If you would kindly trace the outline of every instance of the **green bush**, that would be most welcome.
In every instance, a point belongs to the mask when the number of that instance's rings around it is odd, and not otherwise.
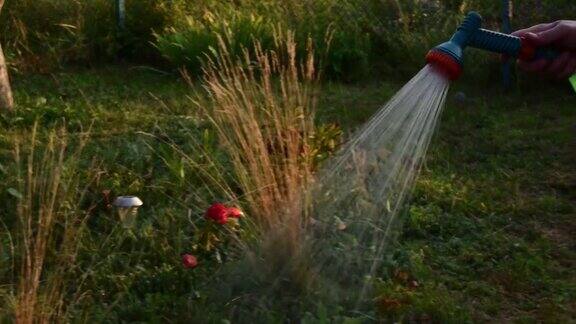
[[[265,49],[273,43],[274,31],[274,26],[263,18],[252,15],[235,15],[228,20],[217,19],[211,14],[207,14],[204,19],[198,20],[189,17],[185,26],[177,29],[172,28],[157,36],[157,46],[161,53],[170,61],[177,66],[186,66],[190,72],[199,73],[201,69],[201,63],[206,54],[218,48],[219,37],[225,40],[232,55],[241,55],[244,48],[248,48],[257,39]]]
[[[501,24],[501,2],[470,0],[446,0],[436,1],[324,0],[320,1],[242,0],[232,2],[219,0],[127,0],[126,28],[120,32],[116,26],[114,0],[10,0],[6,2],[1,30],[4,36],[3,42],[12,67],[24,71],[48,71],[71,63],[80,64],[108,63],[119,60],[154,65],[171,64],[175,67],[186,66],[190,71],[199,72],[200,59],[217,44],[217,34],[225,35],[234,54],[240,54],[242,47],[249,47],[255,37],[268,49],[276,27],[295,31],[301,53],[305,50],[307,37],[312,37],[326,77],[348,81],[358,80],[377,75],[401,75],[405,79],[421,68],[426,50],[449,37],[468,10],[477,10],[484,16],[486,28],[499,29]],[[530,0],[515,3],[512,24],[514,29],[526,27],[534,24],[576,16],[576,4],[570,0]],[[499,77],[499,61],[484,53],[468,51],[467,75]],[[330,48],[325,40],[327,33],[332,35]]]
[[[83,1],[65,0],[19,0],[17,1],[7,1],[4,11],[4,23],[1,29],[7,54],[13,67],[25,71],[47,71],[65,64],[92,64],[102,62],[108,62],[121,58],[125,59],[155,61],[159,56],[151,43],[153,39],[153,30],[159,30],[174,24],[180,19],[180,1],[167,2],[159,0],[150,0],[126,1],[127,10],[126,29],[120,32],[116,24],[114,0],[87,0]]]
[[[218,36],[225,38],[232,55],[241,56],[244,48],[250,48],[256,39],[265,49],[272,48],[275,31],[282,29],[295,30],[298,50],[301,55],[306,52],[308,38],[312,39],[315,50],[322,62],[324,72],[328,77],[350,80],[358,79],[367,73],[372,44],[371,36],[352,21],[344,23],[341,15],[334,13],[341,8],[327,2],[322,4],[306,3],[299,7],[288,6],[279,2],[273,7],[270,2],[257,5],[247,4],[234,8],[218,9],[214,12],[207,11],[197,16],[188,16],[185,24],[181,24],[177,27],[169,28],[157,34],[157,48],[168,60],[177,66],[186,66],[189,71],[200,72],[201,59],[213,49],[217,47]]]

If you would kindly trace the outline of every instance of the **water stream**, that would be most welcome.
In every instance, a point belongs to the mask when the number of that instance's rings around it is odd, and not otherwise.
[[[312,207],[310,231],[313,238],[314,262],[320,263],[321,276],[337,283],[345,291],[346,299],[353,299],[357,302],[365,298],[371,284],[369,279],[378,273],[387,249],[387,245],[401,221],[401,215],[421,166],[443,108],[450,81],[433,66],[428,65],[417,74],[352,137],[341,151],[331,160],[320,174],[309,199]],[[341,289],[334,294],[343,294]]]

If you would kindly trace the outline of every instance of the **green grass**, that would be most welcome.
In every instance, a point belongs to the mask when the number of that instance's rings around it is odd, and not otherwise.
[[[576,172],[574,138],[576,115],[572,95],[557,86],[536,94],[518,92],[505,95],[498,90],[463,87],[471,100],[461,105],[450,98],[421,176],[417,183],[401,235],[386,261],[386,275],[380,280],[378,305],[382,318],[460,323],[468,321],[535,322],[568,322],[576,320],[576,220]],[[87,159],[96,157],[102,161],[102,174],[92,193],[99,209],[89,224],[92,232],[78,260],[86,272],[90,271],[87,295],[72,315],[104,321],[198,320],[200,311],[206,314],[201,320],[226,317],[228,310],[215,310],[213,305],[205,305],[207,287],[213,285],[211,273],[220,267],[216,259],[192,272],[181,270],[178,254],[188,249],[193,226],[200,221],[205,205],[193,199],[193,177],[175,156],[167,164],[159,158],[170,156],[162,142],[152,140],[146,133],[183,143],[191,131],[206,137],[207,146],[216,146],[197,117],[188,98],[191,90],[175,75],[168,75],[140,68],[115,68],[69,71],[48,75],[18,76],[13,80],[18,106],[16,115],[1,117],[0,165],[8,165],[10,144],[15,134],[28,131],[37,119],[44,130],[64,120],[72,136],[92,124],[92,139],[85,151]],[[322,122],[336,122],[349,132],[366,120],[402,85],[398,81],[358,85],[326,84],[322,92],[318,117]],[[112,190],[113,194],[131,193],[142,197],[146,204],[141,211],[141,223],[133,238],[113,230],[113,216],[102,201],[101,190]],[[7,193],[10,174],[0,171],[0,200],[15,199]],[[321,315],[310,315],[310,322],[320,321]],[[8,283],[0,271],[0,287]],[[7,212],[5,204],[0,204],[0,213]],[[3,248],[0,252],[4,263],[6,256]]]

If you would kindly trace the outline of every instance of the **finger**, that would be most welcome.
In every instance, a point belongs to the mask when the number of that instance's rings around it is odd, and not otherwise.
[[[520,61],[518,62],[518,66],[522,69],[529,72],[538,73],[542,72],[545,70],[549,63],[547,60],[543,59],[533,61],[529,62],[525,61]]]
[[[553,60],[551,62],[545,70],[545,72],[554,76],[558,76],[563,72],[570,60],[572,56],[571,52],[565,52],[561,53],[560,56]]]
[[[557,22],[540,24],[534,26],[516,31],[511,34],[518,37],[519,37],[523,36],[528,33],[538,33],[547,30],[556,26],[559,22],[560,21],[555,21]]]
[[[576,73],[576,54],[572,54],[571,58],[570,59],[566,65],[563,71],[558,75],[559,79],[566,79],[570,77],[574,74]]]
[[[559,24],[554,27],[550,29],[541,32],[535,33],[536,37],[533,40],[533,44],[536,46],[543,46],[551,44],[565,37],[567,37],[570,35],[567,35],[568,30],[565,25]]]
[[[539,41],[538,38],[537,34],[530,32],[529,32],[520,37],[522,37],[527,40],[529,44],[533,45],[537,45],[538,41]]]
[[[518,30],[512,33],[512,35],[517,36],[521,36],[525,34],[530,32],[534,33],[543,31],[549,29],[553,27],[558,23],[556,22],[552,22],[554,23],[546,23],[540,24],[527,28]]]

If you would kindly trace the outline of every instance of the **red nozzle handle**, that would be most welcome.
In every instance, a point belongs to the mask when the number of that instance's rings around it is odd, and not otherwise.
[[[557,58],[561,54],[557,49],[549,47],[538,47],[533,44],[530,40],[524,37],[521,37],[521,46],[518,58],[524,61],[531,61],[540,59],[553,60]]]

